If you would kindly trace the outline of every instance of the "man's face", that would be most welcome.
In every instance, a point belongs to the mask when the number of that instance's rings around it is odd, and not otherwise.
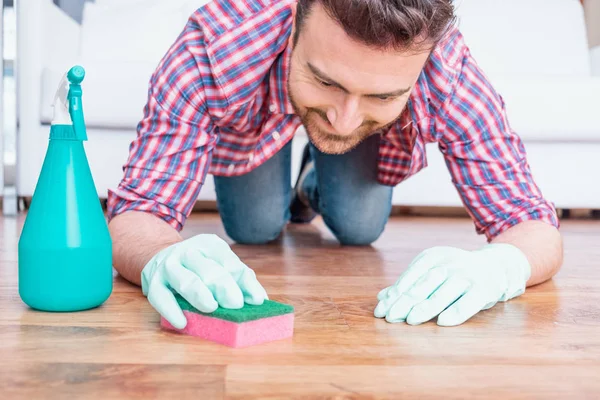
[[[429,49],[418,52],[400,52],[392,50],[383,51],[370,48],[351,39],[336,22],[330,18],[320,4],[315,3],[302,28],[297,45],[292,52],[288,85],[291,103],[302,122],[313,144],[323,153],[340,154],[351,150],[367,137],[397,120],[407,103],[410,94],[429,55]]]

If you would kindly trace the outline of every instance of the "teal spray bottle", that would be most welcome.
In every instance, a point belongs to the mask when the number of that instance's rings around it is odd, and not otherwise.
[[[112,291],[112,242],[88,162],[83,143],[87,138],[82,106],[82,93],[81,84],[86,73],[81,66],[73,66],[62,79],[54,100],[54,114],[47,151],[21,234],[19,242],[19,294],[24,303],[36,310],[64,312],[85,310],[99,306],[107,300]]]

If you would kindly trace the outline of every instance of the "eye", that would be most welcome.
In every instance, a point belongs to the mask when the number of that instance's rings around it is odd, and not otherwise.
[[[393,96],[389,96],[379,97],[379,96],[375,98],[379,100],[379,101],[386,102],[391,102],[397,99],[398,98]]]
[[[332,84],[322,80],[318,79],[316,80],[320,83],[319,84],[325,87],[331,87],[332,85]]]

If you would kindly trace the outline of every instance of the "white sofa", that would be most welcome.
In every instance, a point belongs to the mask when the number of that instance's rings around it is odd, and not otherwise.
[[[32,0],[18,2],[18,77],[19,83],[18,194],[26,197],[32,195],[46,149],[52,97],[61,74],[76,62],[86,67],[87,75],[83,85],[84,105],[89,137],[86,148],[100,197],[105,197],[108,189],[116,185],[145,102],[148,78],[157,62],[182,27],[190,12],[207,0],[99,0],[86,4],[81,25],[74,22],[49,0]],[[543,191],[560,208],[600,208],[600,101],[600,59],[593,62],[587,40],[583,10],[578,0],[457,0],[456,4],[461,28],[473,53],[505,100],[511,124],[524,140],[535,176]],[[422,206],[462,206],[436,145],[427,146],[429,167],[396,188],[393,199],[395,205]],[[297,162],[306,138],[300,131],[294,143],[293,173],[297,173]],[[215,200],[212,179],[208,179],[199,200]],[[435,188],[435,196],[425,194],[429,188]]]

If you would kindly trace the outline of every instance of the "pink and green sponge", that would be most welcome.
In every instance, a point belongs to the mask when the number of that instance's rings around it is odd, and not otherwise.
[[[201,338],[235,348],[246,347],[272,341],[288,338],[293,335],[294,321],[294,310],[293,306],[269,300],[258,306],[246,304],[240,309],[227,309],[219,307],[212,313],[204,313],[198,310],[178,294],[174,294],[178,303],[187,319],[187,326],[182,329],[175,328],[165,319],[161,317],[161,327],[168,330]]]

